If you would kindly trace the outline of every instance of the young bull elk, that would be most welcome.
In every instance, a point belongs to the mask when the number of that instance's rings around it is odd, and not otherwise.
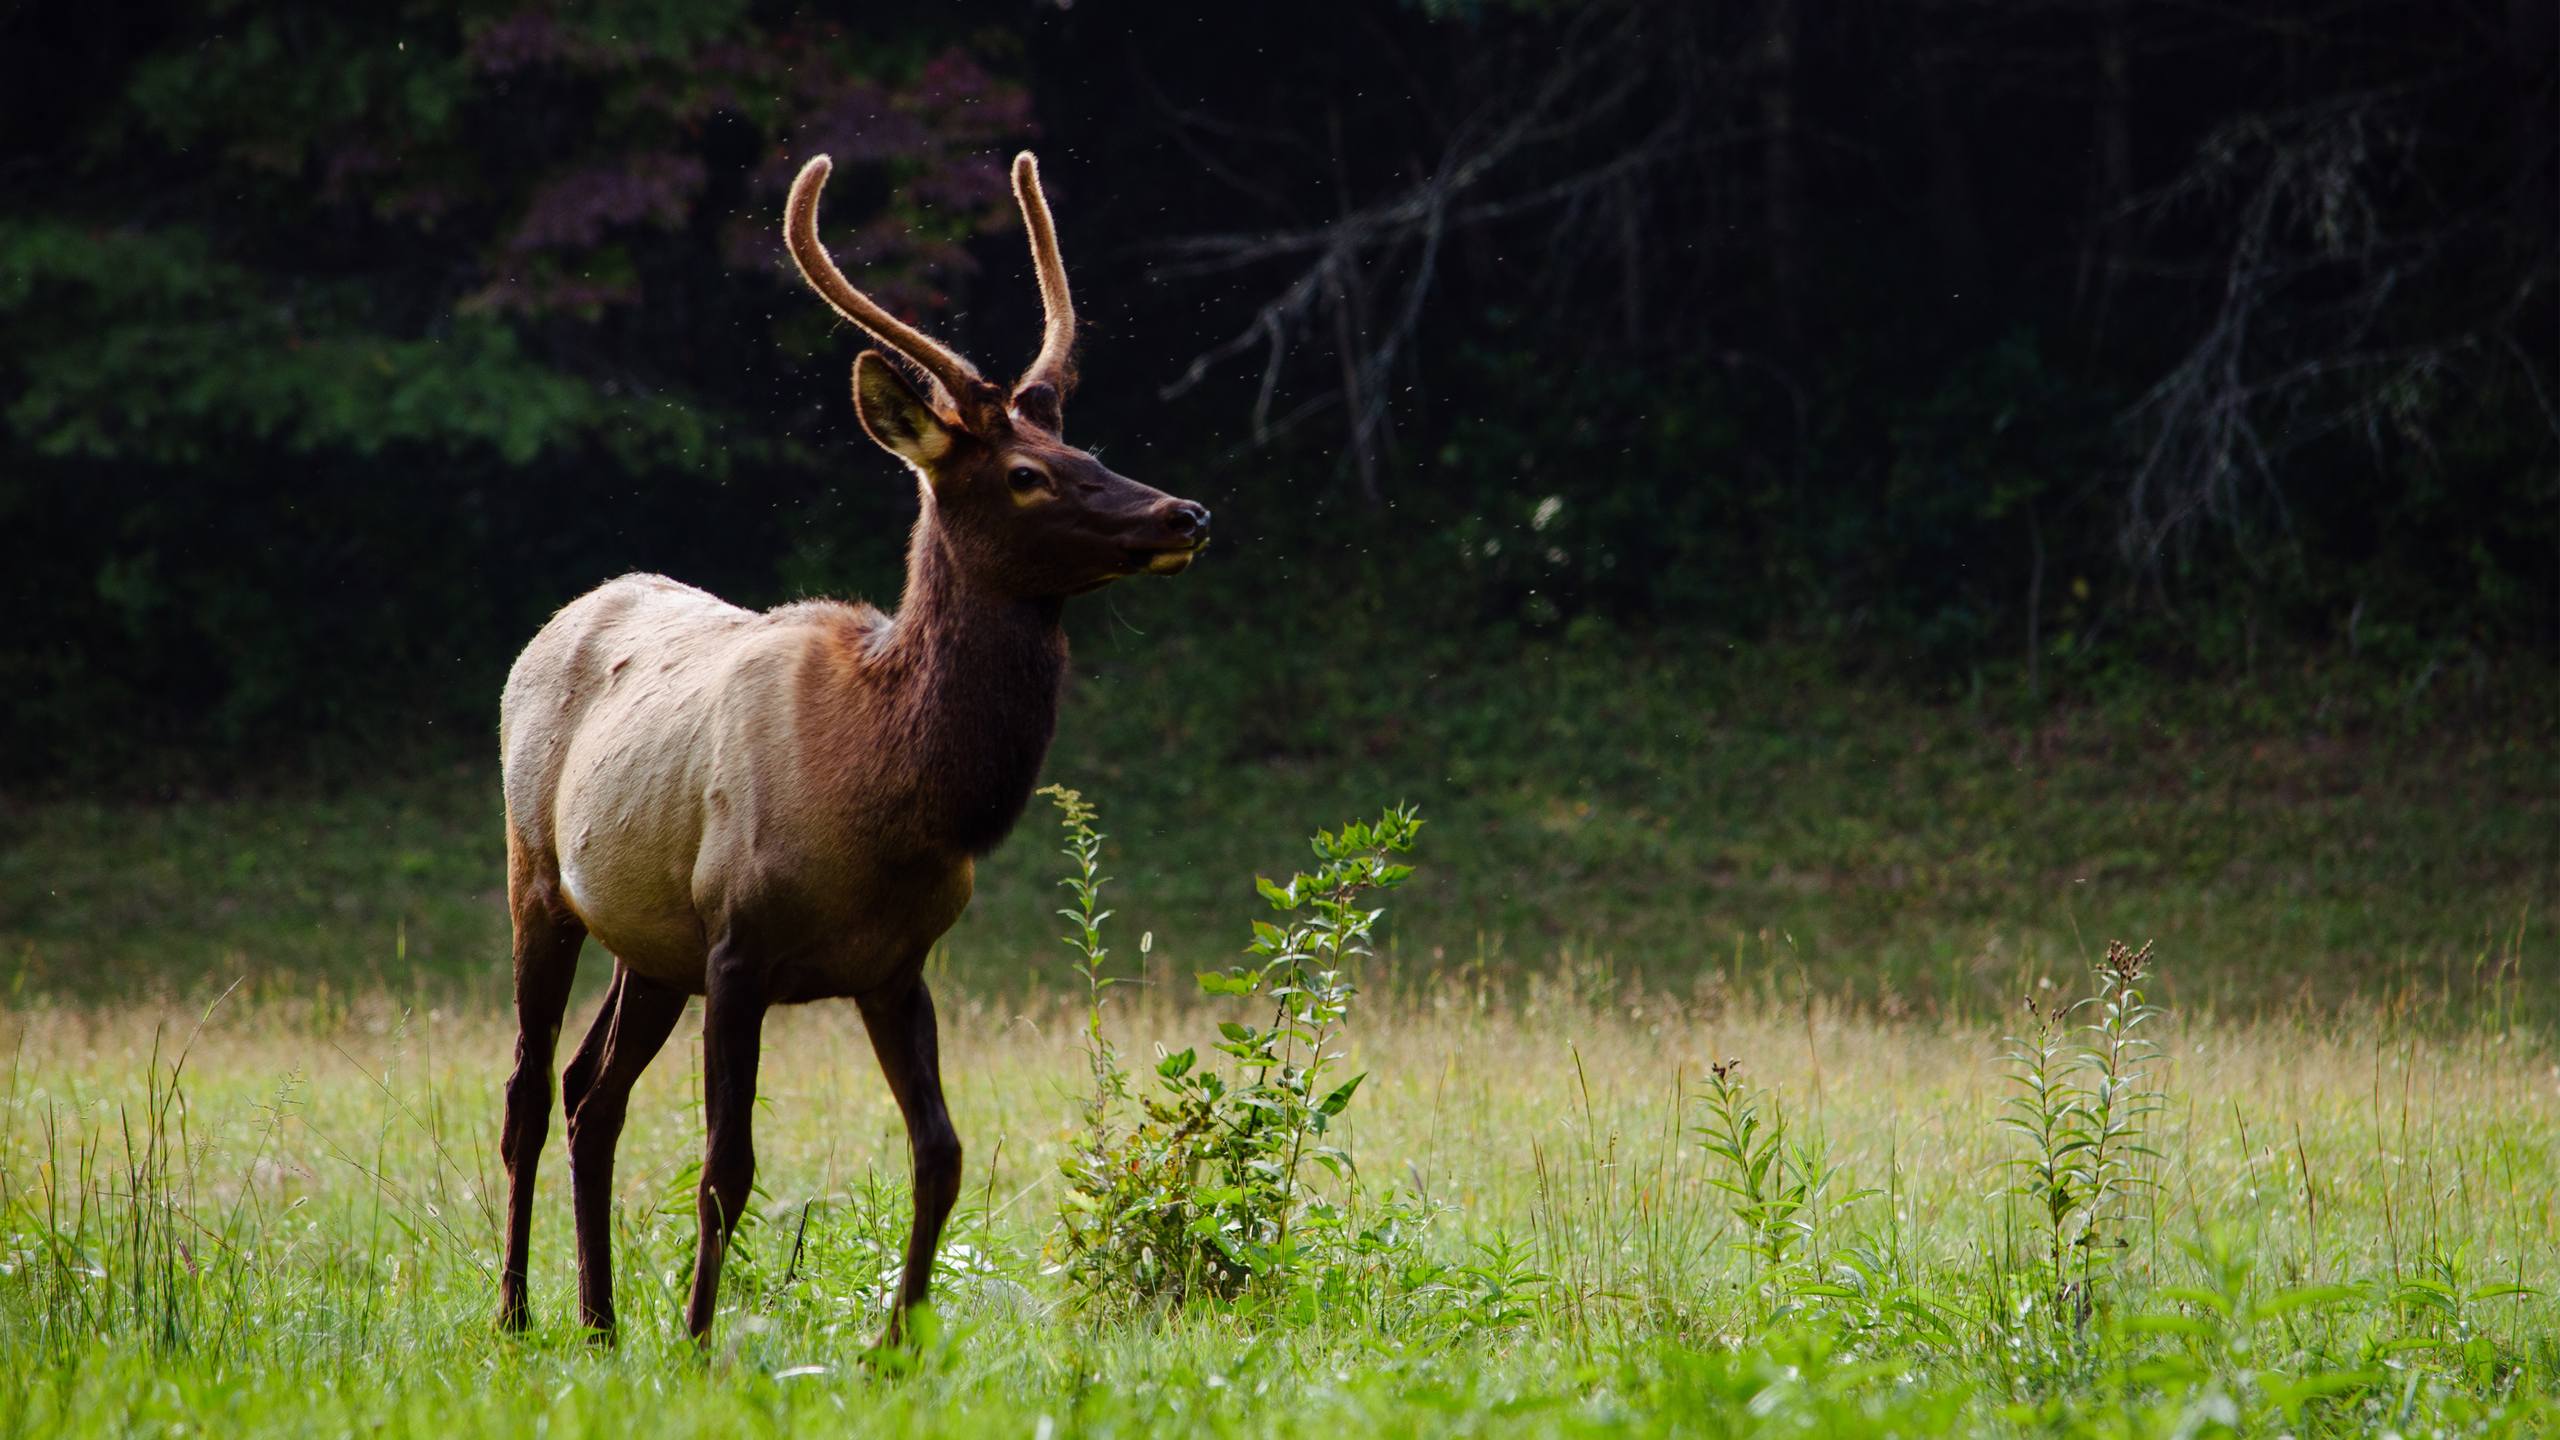
[[[583,941],[591,934],[618,962],[604,1005],[563,1076],[582,1320],[608,1335],[615,1324],[607,1224],[614,1153],[635,1079],[667,1040],[689,995],[703,995],[707,1145],[698,1190],[699,1245],[685,1323],[700,1338],[711,1323],[724,1253],[749,1194],[760,1027],[770,1005],[852,997],[908,1126],[916,1207],[888,1338],[926,1293],[940,1234],[960,1187],[962,1152],[941,1093],[934,1009],[920,969],[971,897],[974,858],[999,843],[1023,810],[1052,737],[1065,655],[1062,601],[1127,575],[1179,573],[1207,544],[1208,511],[1117,474],[1060,438],[1063,400],[1074,383],[1072,300],[1032,155],[1012,168],[1045,307],[1039,355],[1008,395],[957,353],[894,318],[845,279],[817,237],[817,205],[831,162],[811,159],[789,191],[785,239],[804,278],[832,307],[920,372],[921,391],[877,348],[853,364],[854,406],[868,434],[921,479],[900,610],[811,600],[755,614],[659,576],[624,576],[569,604],[539,632],[511,669],[500,721],[519,1036],[500,1143],[510,1182],[500,1323],[526,1325],[528,1234],[539,1153],[549,1131],[553,1053]]]

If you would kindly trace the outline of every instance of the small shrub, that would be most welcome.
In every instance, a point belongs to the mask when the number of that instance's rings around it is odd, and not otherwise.
[[[1197,976],[1203,994],[1268,1007],[1260,1021],[1222,1020],[1208,1061],[1195,1046],[1162,1057],[1133,1122],[1118,1119],[1132,1095],[1127,1074],[1101,1028],[1107,949],[1101,944],[1100,843],[1092,808],[1075,791],[1050,787],[1068,837],[1071,933],[1063,937],[1087,986],[1086,1047],[1092,1083],[1083,1130],[1061,1164],[1068,1188],[1058,1240],[1064,1268],[1088,1297],[1184,1301],[1197,1296],[1236,1297],[1258,1286],[1310,1295],[1343,1289],[1343,1276],[1393,1252],[1419,1216],[1404,1207],[1387,1205],[1365,1225],[1311,1183],[1317,1169],[1334,1177],[1348,1197],[1357,1185],[1352,1159],[1329,1135],[1366,1077],[1342,1074],[1336,1044],[1357,992],[1346,967],[1367,948],[1383,910],[1367,904],[1371,894],[1400,886],[1412,872],[1394,858],[1411,850],[1422,821],[1407,807],[1313,837],[1316,870],[1256,885],[1277,919],[1255,921],[1245,963]]]

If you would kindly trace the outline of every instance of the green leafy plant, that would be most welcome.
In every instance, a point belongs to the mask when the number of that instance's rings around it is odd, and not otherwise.
[[[2141,1030],[2163,1012],[2143,996],[2153,948],[2147,942],[2138,952],[2112,940],[2095,969],[2098,993],[2058,1009],[2027,1000],[2028,1034],[2010,1037],[2007,1057],[2012,1093],[2004,1100],[1999,1123],[2023,1140],[2023,1153],[2006,1163],[2018,1174],[2008,1192],[2031,1203],[2046,1234],[2052,1312],[2084,1324],[2096,1302],[2095,1288],[2129,1246],[2133,1199],[2150,1184],[2143,1163],[2158,1157],[2146,1138],[2147,1123],[2165,1102],[2149,1075],[2159,1050]]]
[[[1367,952],[1382,911],[1368,897],[1403,884],[1412,870],[1394,858],[1410,850],[1423,822],[1407,807],[1314,836],[1315,870],[1256,885],[1278,919],[1256,921],[1243,964],[1197,976],[1203,995],[1267,1006],[1260,1021],[1223,1020],[1207,1062],[1196,1046],[1163,1056],[1134,1122],[1122,1129],[1115,1118],[1130,1094],[1125,1073],[1101,1029],[1107,951],[1101,944],[1099,845],[1092,809],[1075,792],[1052,788],[1068,837],[1071,932],[1065,938],[1087,987],[1086,1044],[1093,1085],[1084,1130],[1061,1164],[1068,1186],[1059,1239],[1063,1267],[1089,1297],[1183,1300],[1199,1295],[1233,1297],[1259,1285],[1321,1287],[1325,1277],[1390,1251],[1415,1216],[1393,1205],[1365,1222],[1313,1183],[1316,1170],[1333,1177],[1346,1197],[1357,1183],[1353,1159],[1330,1134],[1366,1077],[1343,1074],[1337,1044],[1357,991],[1347,967]]]
[[[2270,1289],[2254,1280],[2255,1261],[2239,1235],[2228,1227],[2215,1227],[2179,1248],[2197,1267],[2194,1281],[2157,1290],[2155,1307],[2125,1319],[2127,1337],[2159,1342],[2130,1346],[2118,1383],[2127,1390],[2159,1396],[2152,1413],[2161,1433],[2216,1433],[2218,1429],[2298,1433],[2321,1422],[2341,1419],[2393,1377],[2370,1356],[2340,1357],[2310,1343],[2309,1328],[2331,1312],[2370,1298],[2361,1286],[2300,1285]]]
[[[2164,1012],[2146,1000],[2142,987],[2149,973],[2153,945],[2147,941],[2137,952],[2114,940],[2095,969],[2099,992],[2081,1005],[2093,1014],[2077,1066],[2084,1086],[2086,1222],[2080,1249],[2082,1285],[2086,1288],[2131,1245],[2132,1206],[2150,1183],[2146,1164],[2161,1158],[2146,1138],[2149,1121],[2166,1103],[2166,1097],[2151,1081],[2150,1068],[2159,1057],[2158,1047],[2141,1031]]]
[[[1112,913],[1101,905],[1102,890],[1109,880],[1100,871],[1103,835],[1093,827],[1097,811],[1078,791],[1055,783],[1040,790],[1058,809],[1066,839],[1061,851],[1074,867],[1058,884],[1071,895],[1073,904],[1057,912],[1072,927],[1061,939],[1073,952],[1073,969],[1086,988],[1087,1003],[1082,1042],[1092,1086],[1085,1113],[1085,1138],[1097,1142],[1104,1136],[1114,1106],[1128,1096],[1117,1053],[1103,1029],[1104,991],[1118,983],[1106,970],[1109,950],[1102,942],[1102,926]]]
[[[1730,1059],[1712,1064],[1697,1136],[1706,1153],[1720,1163],[1707,1182],[1725,1197],[1728,1212],[1741,1232],[1737,1244],[1750,1262],[1752,1287],[1764,1324],[1814,1297],[1848,1297],[1857,1292],[1826,1280],[1830,1259],[1821,1246],[1824,1215],[1879,1193],[1865,1188],[1834,1198],[1830,1189],[1840,1173],[1819,1136],[1791,1134],[1785,1111],[1773,1095],[1749,1089],[1737,1079],[1742,1062]]]

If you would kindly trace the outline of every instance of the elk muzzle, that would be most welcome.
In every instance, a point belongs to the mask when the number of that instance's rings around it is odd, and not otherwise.
[[[1168,499],[1158,512],[1158,523],[1166,537],[1163,543],[1140,552],[1138,569],[1153,575],[1171,575],[1185,570],[1208,544],[1211,515],[1207,508],[1189,500]]]

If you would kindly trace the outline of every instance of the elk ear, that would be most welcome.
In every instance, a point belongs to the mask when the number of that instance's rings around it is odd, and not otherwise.
[[[1022,386],[1013,393],[1010,406],[1016,414],[1053,435],[1063,434],[1062,398],[1055,387],[1045,382],[1034,382]]]
[[[926,473],[953,448],[956,436],[882,352],[868,349],[857,358],[852,375],[856,412],[874,442]]]

